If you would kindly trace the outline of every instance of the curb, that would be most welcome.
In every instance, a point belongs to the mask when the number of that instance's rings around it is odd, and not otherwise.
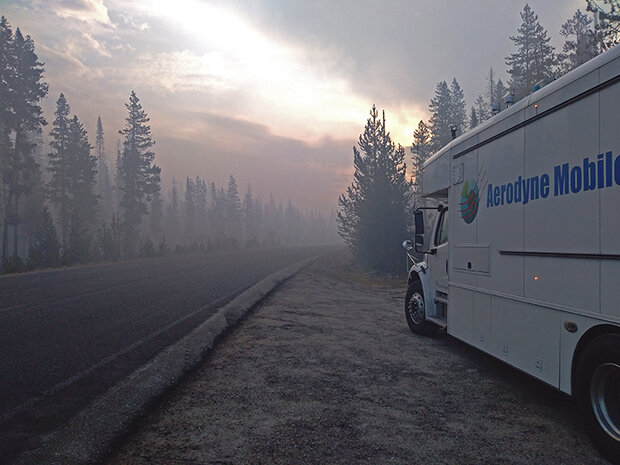
[[[19,457],[14,465],[29,465],[45,463],[52,465],[72,465],[96,463],[110,451],[115,442],[148,407],[164,393],[180,381],[183,376],[198,365],[216,345],[218,338],[234,326],[251,310],[282,284],[319,257],[317,256],[297,262],[259,281],[219,310],[207,320],[178,342],[162,351],[154,358],[113,387],[70,420],[65,427],[44,437],[41,446],[37,449],[26,452]]]

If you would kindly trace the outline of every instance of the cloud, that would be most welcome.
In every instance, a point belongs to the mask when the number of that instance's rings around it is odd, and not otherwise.
[[[47,74],[52,74],[56,80],[61,81],[69,76],[73,79],[76,77],[81,78],[96,79],[103,78],[104,74],[102,69],[94,67],[88,66],[81,60],[76,52],[76,46],[74,42],[69,42],[62,50],[58,50],[46,47],[44,44],[38,46],[48,56],[48,63],[52,60],[56,66],[50,71],[47,67]]]
[[[97,23],[109,26],[113,26],[110,20],[107,7],[104,4],[103,0],[37,0],[33,3],[37,6],[44,6],[52,10],[58,17],[73,19],[88,23]]]
[[[85,32],[82,33],[82,37],[87,45],[98,54],[108,58],[112,58],[112,55],[108,52],[103,44],[95,39],[91,34]]]
[[[504,78],[505,58],[514,48],[509,36],[514,35],[521,21],[519,14],[525,2],[521,0],[480,0],[464,2],[449,0],[392,0],[388,2],[361,0],[318,0],[302,2],[292,2],[288,0],[257,0],[249,4],[244,0],[214,0],[221,5],[225,5],[261,25],[263,31],[270,31],[274,39],[302,46],[310,53],[328,48],[341,59],[333,61],[333,74],[345,77],[349,80],[352,92],[380,106],[404,105],[427,106],[433,94],[437,82],[457,78],[464,90],[468,101],[472,103],[485,86],[485,77],[491,67]],[[570,17],[579,6],[583,9],[584,0],[530,0],[529,3],[539,16],[542,24],[556,40],[560,24]]]

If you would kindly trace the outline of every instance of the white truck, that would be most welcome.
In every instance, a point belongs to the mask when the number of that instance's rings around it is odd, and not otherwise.
[[[424,253],[425,260],[410,267],[405,306],[406,319],[413,332],[430,336],[439,328],[446,328],[447,333],[575,397],[580,413],[595,445],[607,459],[620,463],[620,46],[615,47],[520,101],[448,144],[426,162],[423,173],[423,197],[436,205],[434,226],[424,245],[424,211],[416,210],[416,239],[403,244],[412,259],[411,248]]]

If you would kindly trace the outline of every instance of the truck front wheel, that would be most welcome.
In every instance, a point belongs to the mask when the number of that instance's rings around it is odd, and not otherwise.
[[[405,305],[405,314],[408,325],[412,332],[426,336],[432,336],[437,332],[438,326],[431,322],[426,320],[424,292],[420,281],[414,281],[409,286],[406,294]]]
[[[577,404],[585,426],[593,442],[602,455],[615,464],[620,464],[620,334],[608,334],[591,340],[580,354],[577,362],[575,376],[575,395]]]

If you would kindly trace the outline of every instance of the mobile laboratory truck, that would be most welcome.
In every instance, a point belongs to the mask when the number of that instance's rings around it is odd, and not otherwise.
[[[422,177],[423,198],[436,204],[434,225],[424,245],[424,219],[429,210],[415,212],[416,238],[403,244],[414,263],[409,270],[405,309],[407,322],[413,332],[429,336],[442,326],[448,333],[573,396],[595,445],[608,458],[620,464],[620,46],[615,47],[516,103],[447,145],[426,162]],[[410,251],[424,252],[424,261],[416,262]]]

